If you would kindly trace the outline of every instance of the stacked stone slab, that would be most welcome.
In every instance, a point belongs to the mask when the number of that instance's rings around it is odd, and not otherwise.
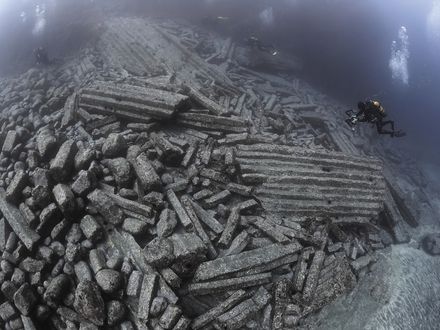
[[[174,116],[177,112],[187,110],[190,105],[188,96],[157,89],[146,88],[123,84],[110,84],[103,82],[96,82],[92,85],[82,90],[80,98],[79,106],[90,113],[106,115],[110,115],[114,114],[118,117],[135,121],[143,121],[148,122],[152,119],[168,119]]]
[[[372,158],[348,156],[337,152],[318,152],[305,149],[266,144],[237,145],[237,161],[240,166],[243,182],[261,184],[255,192],[266,211],[280,213],[284,213],[301,216],[357,217],[374,218],[383,210],[383,203],[385,192],[385,184],[382,172],[382,166],[380,161]]]

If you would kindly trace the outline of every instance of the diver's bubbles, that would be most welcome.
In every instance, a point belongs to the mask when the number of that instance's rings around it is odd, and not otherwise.
[[[430,39],[431,43],[432,41],[436,47],[440,48],[440,0],[434,0],[432,4],[432,6],[427,18],[427,27],[428,35]]]
[[[410,55],[409,46],[409,39],[407,29],[405,26],[401,26],[398,32],[398,36],[397,40],[392,41],[391,48],[391,54],[389,62],[389,66],[393,80],[402,84],[407,85],[409,84],[409,71],[408,64]]]
[[[259,16],[260,19],[263,24],[268,26],[273,25],[274,21],[274,16],[273,9],[272,7],[268,7],[261,12]]]
[[[45,4],[40,5],[38,3],[35,7],[35,22],[34,26],[32,30],[32,34],[35,36],[38,36],[44,33],[45,28],[47,23],[46,16],[46,9]]]
[[[20,18],[23,23],[25,23],[27,20],[28,19],[27,16],[26,12],[22,11],[20,14]]]

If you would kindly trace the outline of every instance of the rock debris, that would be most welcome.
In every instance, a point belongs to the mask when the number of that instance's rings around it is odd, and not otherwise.
[[[0,221],[1,281],[0,327],[6,329],[34,329],[44,325],[57,329],[106,329],[117,326],[121,329],[292,329],[339,295],[352,289],[374,259],[374,251],[407,239],[404,222],[417,224],[380,160],[360,153],[343,129],[337,129],[330,117],[338,111],[338,105],[315,91],[292,74],[272,75],[255,71],[236,59],[241,48],[230,39],[212,38],[193,27],[170,22],[124,18],[110,20],[97,45],[58,65],[30,70],[20,77],[0,80],[0,147]]]

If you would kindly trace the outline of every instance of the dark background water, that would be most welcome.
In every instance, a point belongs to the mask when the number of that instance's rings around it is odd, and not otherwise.
[[[218,29],[240,40],[252,34],[267,42],[275,44],[280,50],[299,57],[304,63],[303,76],[319,89],[346,103],[355,105],[358,100],[372,97],[379,98],[398,125],[408,131],[407,141],[416,142],[434,153],[438,153],[440,112],[440,62],[439,58],[440,40],[432,37],[433,31],[428,29],[428,18],[437,0],[366,0],[360,1],[344,0],[121,0],[0,0],[0,74],[5,74],[32,66],[32,48],[41,45],[47,47],[53,56],[64,56],[80,48],[85,41],[93,37],[91,30],[111,13],[160,16],[175,18],[186,18],[198,23],[206,22],[206,17],[229,16],[228,22]],[[409,79],[408,84],[393,80],[389,66],[392,40],[396,40],[400,26],[405,26],[408,34],[410,56],[408,62]],[[35,4],[45,4],[45,26],[40,33],[32,33],[36,23]],[[260,13],[267,8],[272,8],[273,20],[265,24],[259,17]],[[27,16],[25,21],[19,16],[23,13]]]

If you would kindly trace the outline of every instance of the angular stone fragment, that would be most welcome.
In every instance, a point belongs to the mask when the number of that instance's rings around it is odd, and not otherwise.
[[[191,328],[195,330],[201,329],[209,323],[216,319],[219,316],[225,313],[233,307],[239,303],[246,298],[246,292],[243,290],[239,290],[232,293],[230,297],[218,305],[209,310],[203,314],[193,319],[191,324]]]
[[[72,185],[72,189],[74,193],[78,195],[83,197],[87,195],[89,193],[95,188],[96,178],[90,171],[81,170],[77,178]]]
[[[163,137],[156,134],[151,134],[157,147],[160,151],[160,159],[165,165],[170,166],[176,166],[180,164],[182,160],[184,152],[181,148],[174,145],[167,140]]]
[[[81,245],[78,243],[68,243],[66,247],[65,256],[66,261],[70,262],[71,263],[77,262],[81,257]]]
[[[138,200],[138,193],[134,190],[133,189],[121,188],[118,193],[121,197],[126,199],[133,200],[133,201]]]
[[[24,330],[36,330],[37,328],[34,322],[31,317],[22,316],[21,318]]]
[[[143,275],[140,271],[134,270],[130,275],[129,279],[128,280],[126,291],[127,296],[136,297],[139,295],[143,279]]]
[[[293,280],[293,285],[294,289],[298,292],[302,292],[307,273],[307,261],[308,261],[312,251],[314,251],[310,248],[308,248],[303,250],[296,266],[296,267]]]
[[[207,198],[213,195],[213,192],[211,190],[207,189],[203,189],[193,195],[193,199],[197,201],[203,199]]]
[[[154,206],[160,209],[163,207],[164,203],[163,198],[164,200],[164,196],[162,193],[153,191],[143,197],[143,201],[150,205]]]
[[[175,212],[167,208],[163,209],[161,213],[160,212],[159,220],[157,224],[157,233],[159,237],[167,237],[173,234],[173,232],[177,224],[177,221]]]
[[[217,252],[213,246],[210,238],[201,224],[200,220],[195,212],[188,195],[185,195],[181,197],[182,204],[186,211],[194,226],[195,232],[201,240],[207,249],[209,258],[213,259],[217,257]]]
[[[95,274],[106,266],[106,260],[105,255],[103,251],[99,249],[94,249],[89,252],[89,259],[90,265],[92,269]]]
[[[65,236],[69,230],[71,221],[64,219],[63,220],[54,226],[51,232],[50,236],[52,239],[53,240],[60,240],[60,239],[65,237]]]
[[[139,155],[131,162],[134,169],[137,177],[144,191],[158,190],[161,186],[160,178],[156,171],[144,153]]]
[[[191,320],[186,317],[182,315],[178,321],[172,329],[175,330],[185,330],[189,328],[191,321]]]
[[[207,168],[203,168],[200,172],[200,176],[226,185],[229,181],[229,180],[226,174],[223,173],[212,169]]]
[[[174,192],[178,192],[185,191],[189,183],[187,179],[179,179],[174,182],[170,184],[168,184],[165,188],[165,190],[173,190]]]
[[[19,205],[19,209],[24,218],[28,224],[31,228],[35,228],[36,227],[38,223],[38,219],[36,215],[34,213],[25,203],[22,203]],[[1,250],[1,246],[0,248]]]
[[[44,260],[47,264],[51,264],[55,261],[55,257],[56,257],[54,252],[50,247],[44,246],[40,246],[37,251],[37,258],[41,259],[39,260]]]
[[[126,218],[123,223],[122,228],[124,230],[129,233],[133,235],[138,235],[143,233],[147,230],[148,224],[138,219],[134,218]]]
[[[0,220],[0,251],[4,251],[6,246],[7,240],[9,235],[9,231],[8,226],[6,222],[5,218],[1,217]]]
[[[303,298],[306,302],[310,302],[313,299],[318,281],[319,276],[321,269],[323,263],[325,258],[325,253],[322,251],[316,251],[313,259],[310,268],[304,288],[303,294]]]
[[[57,182],[61,182],[67,180],[73,168],[74,162],[74,158],[76,154],[78,149],[76,143],[70,140],[63,143],[55,157],[52,161],[50,167],[50,172],[53,178]]]
[[[162,277],[166,282],[168,284],[173,288],[180,288],[182,281],[178,275],[170,268],[164,268],[160,270],[160,274]]]
[[[151,304],[150,311],[150,316],[154,318],[155,318],[161,315],[162,313],[166,308],[168,304],[165,298],[159,296],[154,298]]]
[[[32,197],[35,202],[35,204],[41,208],[43,208],[50,204],[52,201],[52,195],[48,187],[40,185],[36,185],[32,190]]]
[[[40,236],[32,230],[17,208],[11,204],[7,202],[5,198],[6,194],[4,190],[0,187],[0,210],[12,229],[23,243],[28,250],[32,250],[36,244],[40,240]]]
[[[182,314],[182,312],[178,306],[170,304],[171,305],[168,305],[161,317],[159,321],[160,326],[165,329],[168,330],[168,329],[172,329],[173,327],[177,322]]]
[[[227,202],[231,196],[231,194],[228,190],[224,190],[220,192],[206,199],[205,199],[204,203],[205,203],[207,207],[211,208],[223,203]]]
[[[32,170],[36,169],[39,164],[40,160],[40,156],[37,151],[33,150],[30,150],[28,153],[28,157],[27,161],[29,169]]]
[[[53,189],[53,194],[56,202],[62,212],[69,215],[76,211],[76,204],[75,197],[71,189],[67,185],[63,184],[57,184]]]
[[[5,322],[13,318],[17,314],[16,311],[12,305],[8,302],[4,302],[4,303],[0,305],[0,318]]]
[[[182,113],[177,116],[177,124],[204,130],[211,130],[223,132],[240,133],[246,132],[247,128],[244,121],[236,117],[222,117],[205,114],[197,113]]]
[[[82,322],[83,324],[86,323],[79,314],[72,309],[67,307],[58,307],[56,311],[59,316],[67,323],[70,321],[71,322],[76,322],[80,320],[84,321]]]
[[[232,240],[234,235],[240,219],[240,215],[237,208],[233,208],[228,218],[226,226],[222,233],[222,234],[218,242],[218,246],[223,248],[227,248],[230,244]]]
[[[190,263],[196,261],[202,260],[207,252],[207,249],[200,238],[194,233],[187,234],[175,234],[169,237],[170,242],[171,241],[174,248],[174,256],[177,262],[184,263]]]
[[[144,275],[140,294],[139,298],[138,311],[137,317],[145,324],[149,321],[150,315],[149,316],[150,311],[151,303],[154,298],[156,294],[158,281],[158,276],[154,274],[148,274]]]
[[[19,267],[23,270],[27,272],[34,273],[39,272],[44,268],[45,264],[42,260],[37,260],[30,257],[28,257],[26,258],[20,262]]]
[[[181,164],[184,167],[188,167],[192,161],[197,151],[198,147],[198,143],[194,143],[196,144],[193,144],[188,148],[182,161]]]
[[[92,273],[89,266],[87,265],[89,264],[84,261],[78,261],[74,266],[74,268],[75,274],[79,282],[84,281],[86,280],[91,281],[93,280]]]
[[[107,324],[110,326],[114,326],[121,322],[124,318],[126,313],[126,310],[125,305],[120,302],[121,301],[112,300],[106,304],[107,316]]]
[[[70,281],[69,277],[65,274],[61,274],[51,280],[44,294],[44,300],[48,303],[52,305],[57,305],[60,300],[63,299],[65,294],[68,290],[70,285]]]
[[[102,237],[102,230],[101,225],[97,222],[95,218],[90,215],[85,215],[82,219],[80,223],[80,227],[84,235],[88,239],[93,242],[95,242],[101,239]]]
[[[174,252],[173,243],[169,239],[165,238],[154,238],[144,249],[144,256],[147,263],[153,266],[163,268],[168,266],[172,263],[175,258],[173,252]]]
[[[296,255],[301,248],[301,246],[297,243],[293,243],[286,245],[282,245],[278,243],[265,247],[243,252],[235,255],[228,256],[211,261],[208,261],[200,264],[195,274],[194,279],[197,281],[204,281],[226,275],[238,274],[249,275],[258,273],[264,271],[268,271],[286,264],[296,261]]]
[[[109,169],[113,175],[118,186],[121,187],[129,188],[132,181],[132,175],[131,166],[129,162],[124,158],[113,158],[115,159],[110,159],[103,161],[104,165],[109,168]]]
[[[210,161],[214,144],[214,140],[211,138],[209,138],[207,142],[204,146],[200,151],[199,154],[201,163],[205,165],[208,165]]]
[[[272,325],[272,329],[284,329],[284,315],[287,304],[289,300],[289,284],[286,279],[282,279],[275,282],[274,299],[275,304],[274,309],[274,313]]]
[[[44,235],[42,236],[49,234],[52,229],[61,220],[62,214],[57,206],[53,203],[51,203],[45,208],[41,211],[40,216],[40,222],[36,230],[39,234]]]
[[[128,216],[133,216],[142,220],[151,225],[155,224],[154,223],[154,218],[151,217],[152,211],[152,207],[133,201],[129,200],[110,192],[104,192],[110,200],[122,209],[124,213]]]
[[[15,267],[14,272],[11,277],[11,281],[18,286],[21,286],[25,281],[26,280],[26,276],[24,272],[19,268],[16,268]]]
[[[50,129],[42,129],[38,134],[36,139],[37,145],[38,150],[42,158],[42,159],[46,159],[52,155],[55,151],[57,146],[57,140],[53,133]]]
[[[2,150],[2,151],[5,155],[9,155],[14,148],[18,140],[17,132],[14,130],[9,130],[3,143]]]
[[[217,234],[221,234],[224,230],[225,229],[223,225],[213,216],[208,212],[202,208],[199,204],[189,199],[190,202],[195,212],[202,223],[203,223],[214,232]]]
[[[124,260],[124,259],[120,254],[118,250],[113,250],[115,251],[111,251],[111,253],[108,258],[106,264],[107,268],[117,270],[121,269],[122,264]]]
[[[30,313],[37,302],[37,298],[33,290],[29,284],[27,283],[23,283],[25,284],[21,285],[14,295],[14,303],[16,307],[20,312],[22,314],[26,316]]]
[[[136,329],[131,321],[125,321],[120,324],[120,330],[134,330]]]
[[[22,195],[22,192],[28,183],[28,175],[23,171],[18,171],[8,186],[6,192],[6,200],[11,203],[15,204],[19,204],[18,203]]]
[[[74,119],[77,107],[77,94],[75,93],[68,97],[64,105],[63,111],[64,113],[61,123],[61,127],[65,127],[71,123]]]
[[[91,165],[92,161],[96,158],[96,154],[94,150],[90,149],[86,149],[82,148],[77,153],[74,160],[75,169],[78,170],[86,170]]]
[[[253,225],[264,233],[272,239],[273,241],[283,243],[289,242],[289,238],[285,236],[281,230],[279,230],[267,220],[260,217],[255,217],[251,222],[252,226]]]
[[[238,329],[244,326],[248,320],[261,310],[263,309],[266,304],[271,300],[271,296],[264,287],[260,287],[258,290],[251,298],[244,301],[238,305],[233,308],[229,311],[218,317],[217,321],[223,329]]]
[[[46,188],[51,184],[51,179],[50,177],[49,170],[41,168],[36,168],[33,172],[31,176],[30,180],[34,185],[35,186],[42,186]]]
[[[237,254],[243,251],[246,247],[250,241],[250,237],[248,233],[246,231],[242,231],[240,234],[235,237],[227,251],[225,252],[225,256]]]
[[[95,277],[98,284],[105,293],[110,294],[114,293],[115,292],[121,288],[123,284],[123,279],[121,275],[118,271],[111,269],[103,269],[99,271],[98,271]]]
[[[77,312],[83,317],[87,319],[95,325],[102,326],[104,322],[106,316],[105,311],[105,305],[98,286],[94,282],[88,281],[84,281],[79,283],[76,289],[75,294],[74,307]]]
[[[111,133],[105,141],[102,147],[102,152],[104,156],[109,158],[124,157],[126,156],[126,154],[128,146],[126,140],[121,134]]]
[[[103,192],[97,189],[90,193],[87,197],[97,209],[100,214],[111,223],[115,225],[121,224],[124,218],[124,215],[121,209]]]
[[[168,190],[167,192],[167,196],[169,201],[176,213],[180,221],[183,226],[187,231],[191,231],[193,229],[193,225],[185,210],[182,206],[179,200],[176,195],[172,190]]]
[[[358,272],[369,265],[370,263],[374,261],[374,259],[369,255],[365,255],[351,262],[351,265],[355,272],[359,273]]]
[[[263,285],[269,283],[272,279],[271,273],[264,273],[253,275],[240,277],[230,278],[223,280],[210,281],[201,283],[192,283],[188,285],[187,289],[190,294],[197,295],[204,295],[213,294],[221,292],[246,288],[250,287]]]

